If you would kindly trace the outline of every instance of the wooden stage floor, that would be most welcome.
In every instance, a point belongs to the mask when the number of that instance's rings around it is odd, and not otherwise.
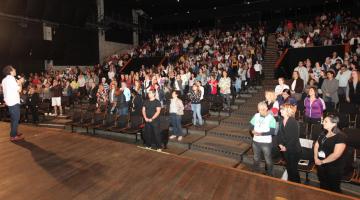
[[[13,143],[8,141],[9,123],[0,123],[0,200],[59,199],[63,200],[72,199],[170,199],[202,199],[206,200],[213,199],[263,199],[301,199],[332,200],[351,199],[351,197],[344,196],[297,184],[289,184],[279,180],[238,170],[209,164],[173,155],[168,155],[142,149],[132,145],[104,139],[71,133],[64,130],[26,126],[20,126],[20,132],[24,133],[26,140],[21,142]]]

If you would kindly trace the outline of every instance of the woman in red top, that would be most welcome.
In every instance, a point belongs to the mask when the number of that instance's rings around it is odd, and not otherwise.
[[[210,84],[211,90],[210,94],[213,95],[217,95],[217,91],[218,81],[216,80],[214,75],[211,75],[210,80],[208,82],[209,86]]]

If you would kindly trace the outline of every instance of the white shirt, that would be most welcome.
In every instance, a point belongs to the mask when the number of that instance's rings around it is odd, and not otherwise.
[[[201,94],[200,100],[202,100],[204,96],[204,87],[202,86],[199,87]]]
[[[339,71],[336,77],[336,78],[339,82],[339,87],[347,87],[348,83],[349,80],[351,76],[351,71],[349,70],[347,70],[341,74],[341,72]]]
[[[281,85],[277,85],[275,88],[275,94],[276,96],[280,95],[283,91],[285,89],[289,89],[289,86],[285,84]]]
[[[2,80],[2,84],[3,90],[4,100],[7,106],[13,106],[17,104],[20,104],[20,98],[19,91],[20,87],[14,77],[10,75],[8,75]]]
[[[257,72],[261,72],[262,71],[262,67],[261,64],[255,64],[254,66],[254,70]]]

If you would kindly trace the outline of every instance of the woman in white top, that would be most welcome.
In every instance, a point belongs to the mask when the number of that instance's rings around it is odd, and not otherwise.
[[[177,97],[181,94],[180,93],[179,91],[173,91],[172,94],[172,98],[170,102],[170,106],[169,110],[170,116],[170,120],[172,128],[172,133],[173,133],[170,137],[170,139],[174,139],[174,138],[178,137],[178,140],[181,141],[183,136],[182,128],[181,124],[181,120],[182,116],[184,113],[184,107],[183,102]]]
[[[285,85],[285,79],[283,77],[279,77],[281,78],[278,78],[278,83],[279,83],[275,88],[275,94],[276,96],[281,95],[284,89],[289,89],[289,87],[286,83]]]
[[[224,101],[224,109],[230,109],[230,103],[231,85],[231,80],[226,71],[223,71],[223,76],[220,80],[219,83],[220,93],[223,97],[225,99],[226,103],[226,105]]]

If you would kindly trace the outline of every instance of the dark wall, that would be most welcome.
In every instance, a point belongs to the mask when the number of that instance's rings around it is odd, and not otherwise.
[[[133,42],[133,30],[131,26],[132,22],[132,8],[129,6],[119,5],[119,1],[109,0],[104,0],[104,12],[105,18],[110,18],[114,20],[112,23],[108,24],[108,28],[105,32],[105,40],[108,41],[128,44],[132,44]],[[123,24],[122,26],[120,23],[117,22],[122,22]]]
[[[44,69],[44,60],[52,59],[56,65],[92,65],[98,63],[98,35],[95,29],[86,28],[85,22],[89,20],[93,14],[96,14],[96,0],[78,0],[74,1],[70,0],[0,0],[0,68],[8,64],[14,65],[20,73],[38,72]],[[47,41],[43,40],[43,25],[40,20],[44,19],[52,23],[53,29],[53,41]],[[25,17],[32,20],[28,20]]]
[[[333,52],[337,52],[340,57],[344,57],[344,54],[345,50],[344,45],[339,45],[335,46],[314,47],[302,48],[295,48],[289,49],[286,55],[280,64],[277,70],[276,77],[281,77],[279,76],[290,78],[293,71],[295,67],[297,67],[299,61],[303,61],[309,58],[314,66],[315,61],[316,62],[324,63],[326,57],[331,57],[331,56]]]

